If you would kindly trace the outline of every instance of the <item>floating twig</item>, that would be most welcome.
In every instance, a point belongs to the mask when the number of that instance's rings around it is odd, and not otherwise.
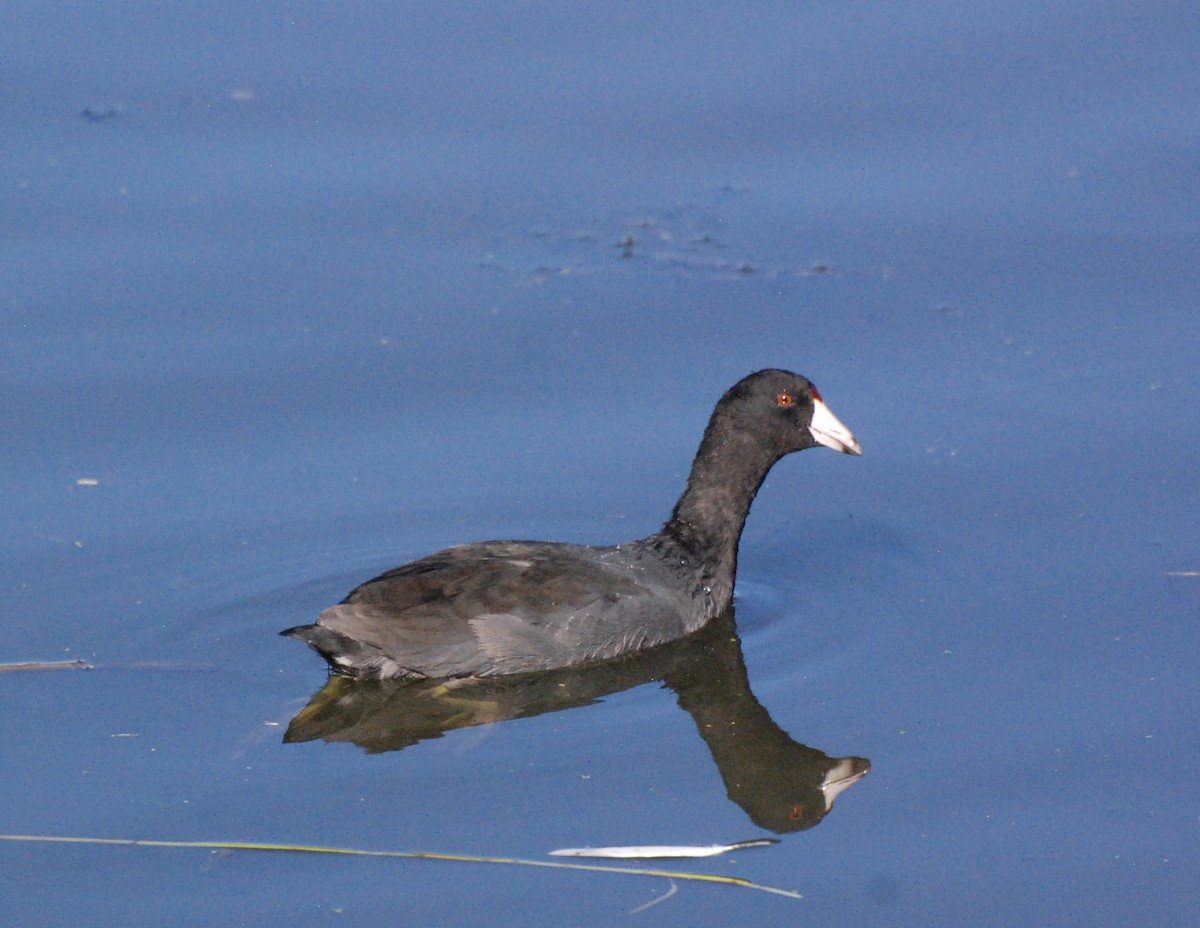
[[[51,670],[74,669],[92,669],[92,665],[85,661],[79,659],[68,661],[36,662],[16,663],[0,663],[0,672]]]
[[[180,841],[69,836],[0,834],[1,841],[105,845],[195,849],[259,851],[433,860],[548,868],[653,877],[683,881],[713,883],[755,890],[796,899],[804,898],[798,892],[757,884],[743,878],[730,876],[587,864],[581,864],[509,858],[413,851],[375,851],[347,848],[250,842],[212,841]]]
[[[651,900],[631,910],[630,915],[637,914],[647,909],[664,901],[674,895],[678,892],[678,887],[674,880],[669,880],[669,889],[666,893],[659,897]]]

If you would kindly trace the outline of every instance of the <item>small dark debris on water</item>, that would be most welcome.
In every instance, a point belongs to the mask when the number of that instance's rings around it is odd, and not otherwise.
[[[110,107],[106,109],[95,109],[88,107],[81,112],[80,117],[86,121],[94,123],[99,123],[117,119],[122,113],[115,107]]]
[[[636,243],[632,233],[615,246],[622,249],[622,258],[632,258],[634,249]]]

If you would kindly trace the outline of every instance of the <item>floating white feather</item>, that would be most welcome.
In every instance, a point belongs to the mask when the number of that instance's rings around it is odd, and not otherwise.
[[[597,858],[632,859],[705,858],[733,851],[779,843],[778,839],[768,838],[761,838],[737,842],[731,844],[704,846],[629,846],[586,848],[570,848],[551,851],[549,856],[588,857]]]

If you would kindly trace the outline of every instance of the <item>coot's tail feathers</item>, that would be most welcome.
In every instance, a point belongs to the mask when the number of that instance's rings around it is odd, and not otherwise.
[[[331,669],[344,671],[346,667],[340,666],[337,658],[362,652],[362,648],[359,643],[344,635],[326,628],[318,624],[308,624],[294,627],[281,631],[280,635],[304,641],[330,663]]]
[[[423,679],[425,675],[400,666],[377,648],[319,624],[310,624],[290,628],[280,632],[280,635],[304,641],[326,660],[332,673],[346,675],[358,678],[380,678]]]

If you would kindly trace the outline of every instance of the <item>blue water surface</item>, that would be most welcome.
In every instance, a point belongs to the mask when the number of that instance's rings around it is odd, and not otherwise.
[[[1200,906],[1196,868],[1200,565],[1196,485],[1200,351],[1200,122],[1195,118],[1200,11],[1182,3],[744,4],[51,4],[9,3],[0,53],[0,490],[1,663],[83,660],[94,669],[0,672],[0,833],[22,835],[284,843],[528,858],[580,845],[709,844],[774,833],[779,845],[656,868],[736,875],[804,898],[692,882],[639,917],[667,924],[1179,925]],[[611,543],[653,532],[670,511],[714,401],[739,377],[767,365],[804,372],[864,444],[862,460],[818,450],[783,460],[765,482],[742,539],[736,621],[752,694],[789,739],[832,757],[869,757],[871,769],[814,828],[779,834],[753,820],[690,714],[655,676],[580,705],[454,730],[394,752],[281,737],[326,678],[319,658],[276,632],[303,623],[374,573],[449,544],[497,536]],[[668,879],[466,863],[0,841],[0,907],[15,925],[323,925],[335,917],[426,925],[608,925],[670,891]]]

